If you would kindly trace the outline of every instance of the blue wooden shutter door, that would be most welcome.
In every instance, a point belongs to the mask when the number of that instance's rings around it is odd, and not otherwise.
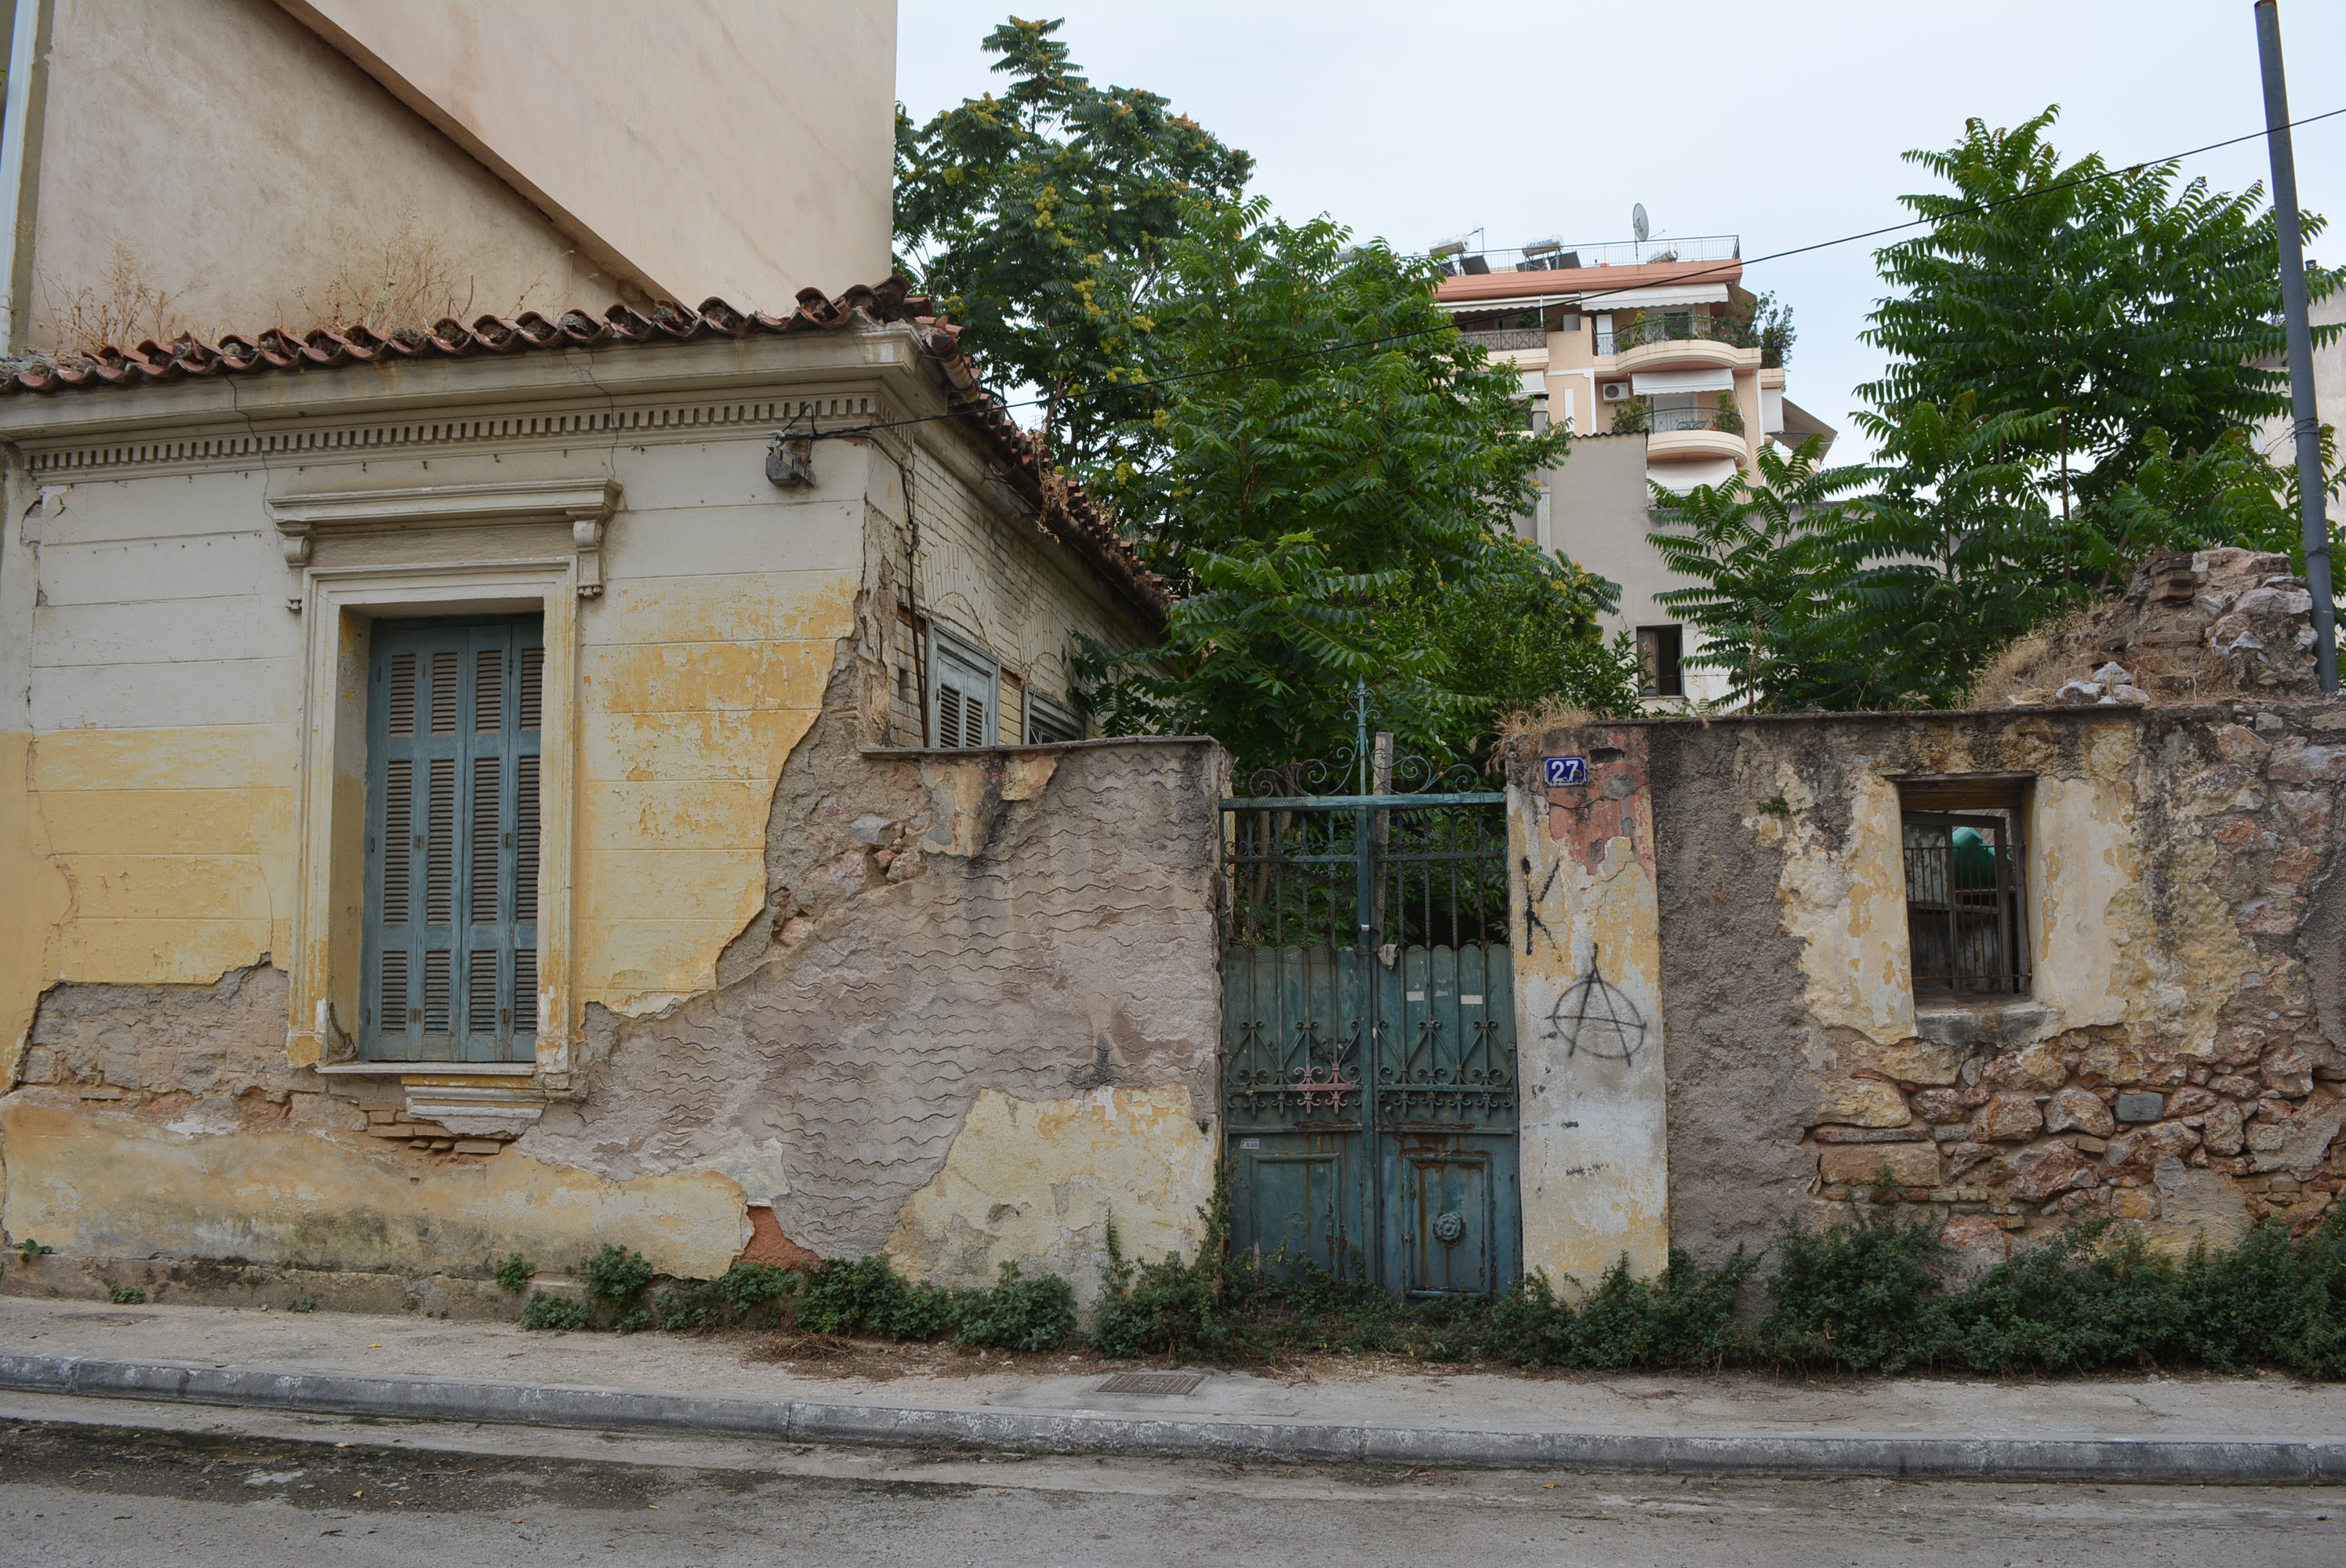
[[[536,1034],[539,743],[543,702],[542,623],[533,618],[459,625],[377,625],[371,658],[368,738],[368,816],[362,1051],[370,1060],[484,1062],[532,1060]]]

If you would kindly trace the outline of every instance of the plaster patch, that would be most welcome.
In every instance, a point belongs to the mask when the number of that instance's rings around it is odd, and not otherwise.
[[[976,1097],[938,1176],[905,1203],[886,1249],[913,1277],[948,1284],[991,1285],[1002,1262],[1015,1262],[1025,1273],[1057,1273],[1069,1278],[1084,1300],[1096,1297],[1111,1215],[1127,1257],[1151,1258],[1169,1253],[1194,1256],[1201,1235],[1198,1210],[1210,1199],[1216,1156],[1212,1136],[1198,1125],[1186,1084],[1136,1090],[1102,1087],[1080,1098],[1031,1102],[988,1089]]]
[[[683,1278],[715,1278],[728,1268],[742,1245],[742,1188],[716,1171],[685,1172],[621,1182],[546,1165],[510,1150],[487,1160],[432,1161],[351,1145],[321,1132],[245,1129],[225,1136],[176,1135],[131,1114],[91,1111],[55,1090],[25,1089],[0,1101],[0,1141],[8,1155],[0,1176],[0,1222],[11,1236],[36,1235],[68,1256],[234,1258],[268,1265],[425,1274],[487,1271],[513,1249],[563,1268],[607,1241],[639,1247],[658,1271]]]
[[[1800,942],[1807,1007],[1819,1023],[1850,1028],[1888,1046],[1915,1034],[1907,932],[1900,802],[1895,784],[1866,771],[1851,773],[1848,827],[1841,845],[1831,845],[1818,825],[1815,797],[1789,758],[1777,762],[1777,793],[1790,808],[1788,814],[1748,817],[1747,825],[1765,841],[1776,840],[1784,851],[1778,895],[1785,929]]]

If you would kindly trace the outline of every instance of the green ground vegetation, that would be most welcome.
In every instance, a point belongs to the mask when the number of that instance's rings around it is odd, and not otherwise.
[[[2276,1367],[2310,1379],[2346,1380],[2346,1212],[2300,1237],[2274,1221],[2253,1227],[2235,1244],[2168,1255],[2102,1221],[2083,1222],[1983,1270],[1960,1272],[1931,1220],[1870,1207],[1827,1228],[1786,1227],[1764,1257],[1742,1252],[1708,1268],[1676,1251],[1659,1276],[1637,1278],[1623,1260],[1582,1290],[1531,1274],[1501,1297],[1401,1303],[1317,1274],[1272,1278],[1229,1257],[1227,1198],[1207,1208],[1199,1252],[1149,1261],[1127,1258],[1112,1227],[1100,1298],[1086,1325],[1064,1278],[1025,1275],[1007,1263],[991,1288],[952,1288],[905,1280],[886,1255],[792,1268],[741,1263],[716,1280],[658,1280],[640,1254],[608,1247],[577,1265],[582,1298],[536,1293],[521,1317],[526,1329],[696,1331],[752,1328],[1040,1353],[1080,1345],[1103,1356],[1243,1367],[1328,1354],[1547,1369],[1816,1369],[1863,1373],[2054,1374],[2155,1368],[2240,1371]]]

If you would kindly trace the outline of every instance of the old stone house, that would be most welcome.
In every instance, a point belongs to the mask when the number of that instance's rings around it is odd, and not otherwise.
[[[1526,872],[1536,883],[1519,968],[1526,1059],[1525,1208],[1564,1217],[1552,1255],[1583,1272],[1624,1250],[1651,1268],[1673,1244],[1712,1262],[1792,1221],[1824,1222],[1882,1202],[1943,1217],[1949,1240],[1977,1260],[2079,1218],[2107,1218],[2176,1248],[2270,1216],[2302,1227],[2327,1213],[2346,1176],[2346,891],[2339,795],[2346,772],[2346,704],[2311,691],[2303,591],[2280,559],[2232,549],[2154,560],[2127,598],[2051,641],[2013,705],[1983,712],[1753,717],[1596,725],[1515,743]],[[1585,757],[1586,782],[1546,788],[1542,758]],[[1533,1169],[1535,1140],[1568,1151]]]
[[[58,1249],[18,1281],[43,1289],[169,1280],[202,1259],[216,1288],[276,1290],[288,1270],[349,1303],[487,1298],[487,1266],[514,1249],[556,1269],[604,1240],[641,1247],[663,1271],[706,1278],[737,1258],[892,1250],[924,1275],[984,1279],[1005,1259],[1089,1277],[1107,1213],[1151,1251],[1189,1243],[1212,1174],[1216,753],[1209,743],[1086,741],[1069,662],[1081,639],[1128,647],[1155,635],[1164,592],[1080,495],[1046,497],[1034,453],[922,301],[894,280],[771,317],[708,305],[441,326],[432,333],[268,333],[25,369],[0,388],[5,524],[0,575],[0,1228]]]

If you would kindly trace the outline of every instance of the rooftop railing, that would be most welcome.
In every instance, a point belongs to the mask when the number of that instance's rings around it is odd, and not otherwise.
[[[1613,266],[1655,265],[1669,262],[1724,261],[1740,259],[1739,235],[1710,235],[1661,239],[1543,245],[1537,250],[1485,249],[1435,257],[1436,265],[1448,275],[1569,270]]]

